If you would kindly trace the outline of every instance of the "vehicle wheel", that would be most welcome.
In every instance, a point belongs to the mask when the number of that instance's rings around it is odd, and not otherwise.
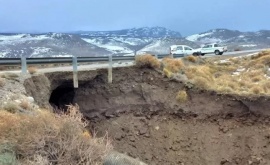
[[[223,53],[224,52],[220,52],[219,55],[222,55]]]
[[[199,55],[204,56],[206,54],[201,54]]]
[[[219,50],[215,50],[215,55],[220,55],[220,51]]]

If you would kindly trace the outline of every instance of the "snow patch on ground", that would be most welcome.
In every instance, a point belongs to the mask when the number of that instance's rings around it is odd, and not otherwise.
[[[226,60],[220,60],[219,63],[222,64],[230,62],[228,59],[224,59]]]

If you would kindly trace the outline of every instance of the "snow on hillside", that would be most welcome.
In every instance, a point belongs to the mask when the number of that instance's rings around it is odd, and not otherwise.
[[[97,39],[93,39],[81,38],[85,41],[91,44],[95,45],[99,47],[104,48],[109,51],[113,53],[130,53],[134,52],[130,49],[126,47],[124,47],[116,43],[111,42],[105,43],[101,43],[103,42]]]
[[[188,40],[194,42],[194,41],[198,41],[200,38],[211,35],[212,34],[214,33],[210,32],[208,33],[204,33],[191,35],[185,38]]]
[[[33,40],[41,40],[47,39],[51,38],[45,35],[40,35],[32,36],[28,34],[18,34],[16,35],[0,35],[0,44],[13,44],[17,42],[23,42]]]

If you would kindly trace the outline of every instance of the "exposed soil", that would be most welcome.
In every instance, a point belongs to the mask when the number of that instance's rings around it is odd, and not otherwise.
[[[197,89],[186,89],[188,94],[188,101],[184,103],[179,103],[175,98],[178,91],[185,89],[184,85],[178,82],[164,78],[160,73],[150,69],[126,68],[113,69],[113,84],[107,84],[107,70],[101,70],[85,72],[79,72],[79,89],[72,89],[72,73],[63,72],[46,74],[46,76],[35,76],[25,81],[26,91],[33,96],[40,106],[47,107],[51,105],[64,108],[66,104],[72,103],[76,103],[80,106],[80,110],[90,122],[89,128],[92,132],[96,132],[98,136],[103,136],[107,133],[112,139],[116,150],[122,152],[151,164],[167,165],[172,164],[198,165],[237,164],[243,165],[250,164],[270,164],[270,112],[268,108],[270,105],[270,98],[261,97],[255,98],[247,98],[228,95],[219,95],[214,92],[195,90]]]

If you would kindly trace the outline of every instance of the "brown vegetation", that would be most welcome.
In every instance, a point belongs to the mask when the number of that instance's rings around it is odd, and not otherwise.
[[[35,115],[18,114],[14,114],[4,111],[0,111],[0,128],[1,132],[0,137],[0,151],[5,146],[9,146],[9,152],[16,154],[15,156],[18,160],[19,164],[38,164],[42,163],[49,164],[57,164],[61,165],[72,164],[82,165],[87,164],[102,164],[103,159],[112,148],[110,143],[107,138],[97,138],[91,137],[89,133],[86,130],[87,123],[82,120],[82,114],[79,113],[77,106],[70,106],[67,114],[56,115],[46,111],[46,110],[35,112]],[[1,153],[2,157],[5,157],[4,153]]]
[[[28,72],[31,74],[33,74],[37,72],[38,71],[37,67],[30,66],[32,67],[28,67]]]
[[[28,100],[25,99],[21,101],[20,106],[22,108],[26,110],[30,110],[31,108],[31,106]]]
[[[192,55],[190,55],[184,58],[189,61],[194,63],[197,62],[198,58]]]
[[[182,103],[187,101],[188,100],[188,96],[185,90],[182,90],[178,92],[176,98],[179,102],[183,102]]]
[[[4,66],[0,66],[0,71],[6,70],[6,67]]]
[[[160,68],[160,64],[159,60],[155,57],[149,54],[145,54],[147,55],[140,55],[136,56],[135,61],[136,61],[136,65],[140,67],[156,68]]]
[[[15,103],[11,101],[9,102],[7,102],[3,107],[3,109],[11,113],[15,113],[19,110],[19,106]]]
[[[10,72],[6,72],[6,73],[1,74],[1,77],[7,79],[14,80],[18,78],[20,76],[18,74]]]
[[[3,87],[5,84],[5,80],[2,78],[0,78],[0,87]]]
[[[183,70],[185,66],[182,60],[180,59],[175,59],[166,57],[166,58],[163,59],[162,62],[164,66],[164,68],[165,68],[170,71],[174,73],[176,73],[182,70],[182,68]]]
[[[188,80],[184,82],[190,82],[195,85],[195,87],[202,89],[216,91],[220,93],[227,93],[241,95],[270,95],[270,83],[268,83],[270,76],[270,72],[269,68],[270,64],[270,51],[261,51],[258,55],[243,57],[237,57],[231,58],[226,61],[219,61],[219,59],[210,59],[204,60],[200,63],[194,62],[194,56],[190,56],[183,58],[191,63],[186,62],[184,63],[181,59],[165,58],[162,60],[163,66],[164,64],[163,73],[169,78],[175,78],[179,75],[185,75]]]

